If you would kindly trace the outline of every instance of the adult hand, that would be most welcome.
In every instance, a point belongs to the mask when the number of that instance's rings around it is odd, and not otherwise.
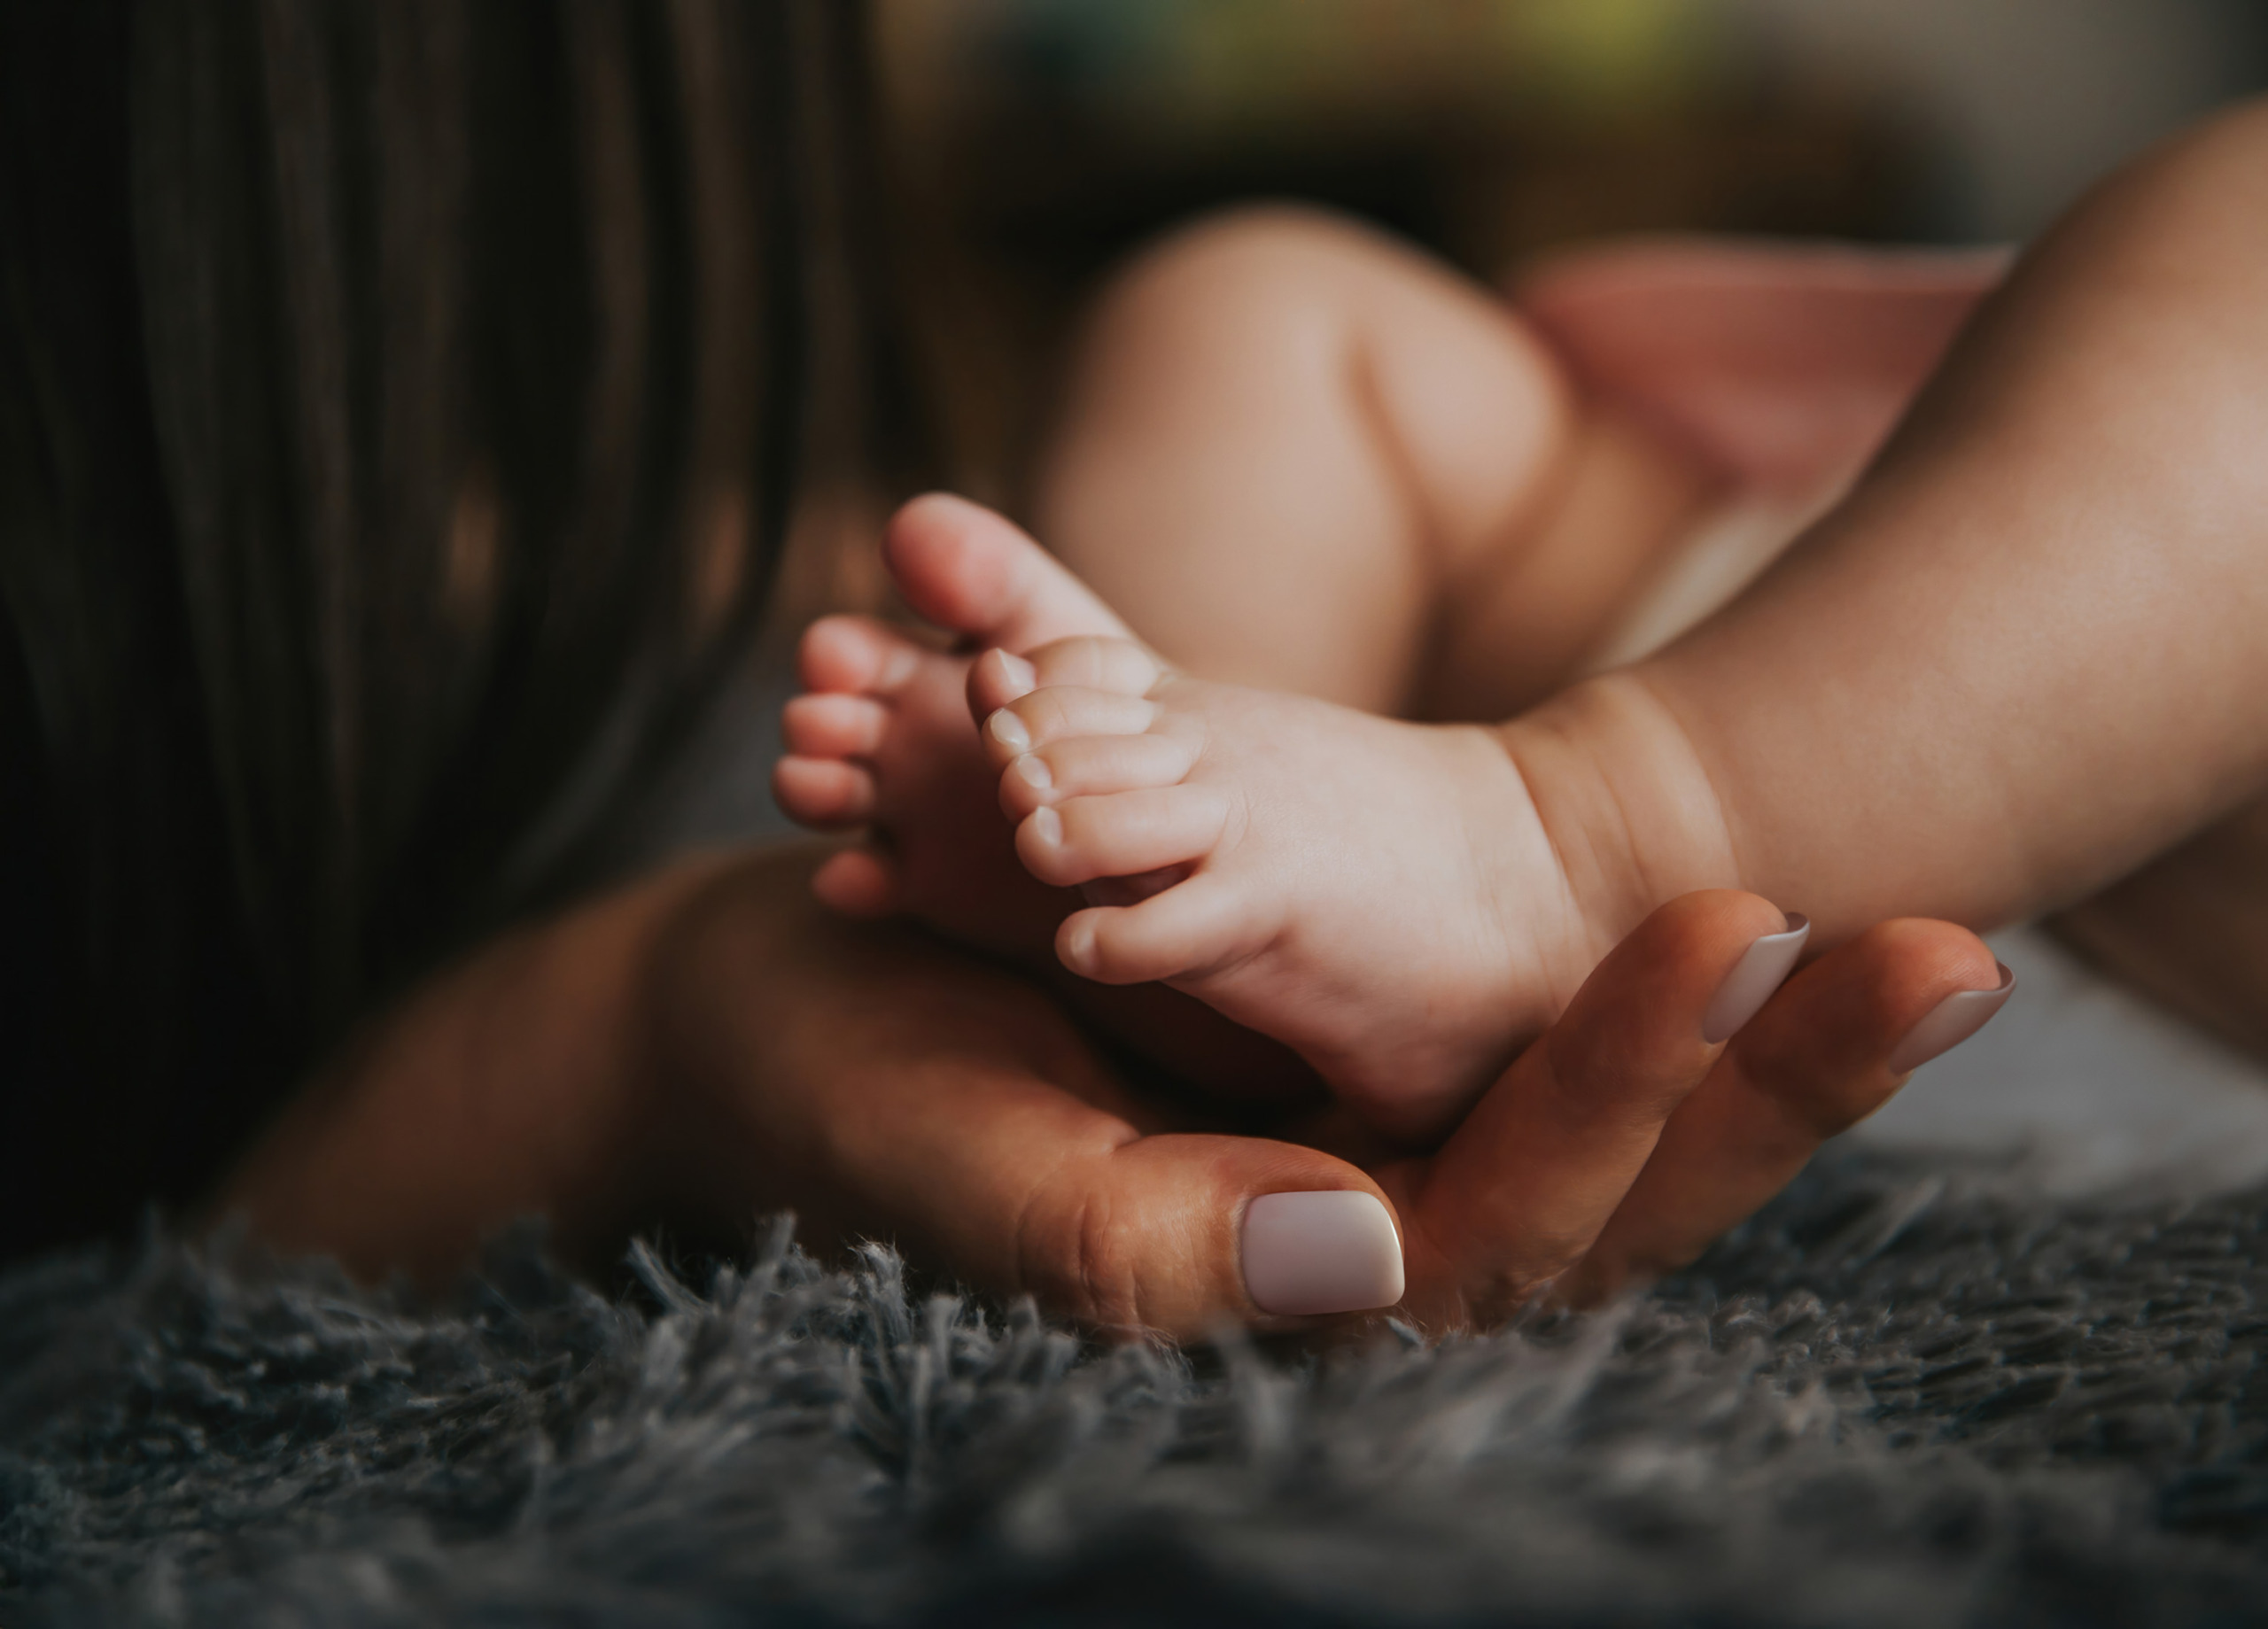
[[[1488,1324],[1543,1290],[1581,1303],[1683,1265],[1783,1189],[1822,1143],[1880,1108],[1915,1068],[1981,1028],[2013,991],[2014,977],[1972,933],[1946,922],[1907,918],[1883,923],[1822,956],[1769,992],[1738,988],[1770,962],[1787,919],[1757,896],[1713,890],[1686,896],[1658,909],[1600,965],[1553,1027],[1518,1059],[1434,1156],[1385,1164],[1375,1174],[1401,1215],[1410,1269],[1406,1313],[1432,1329]],[[1739,1024],[1722,1045],[1706,1036]]]
[[[755,858],[709,888],[662,946],[653,971],[663,1101],[678,1105],[668,1145],[684,1196],[715,1214],[793,1204],[815,1243],[873,1234],[996,1292],[1029,1292],[1052,1310],[1099,1328],[1193,1337],[1224,1321],[1290,1330],[1390,1305],[1433,1330],[1495,1323],[1549,1286],[1585,1297],[1682,1263],[1780,1189],[1822,1140],[1879,1106],[1914,1065],[1990,1016],[2007,984],[1982,942],[1949,923],[1892,921],[1832,950],[1774,991],[1769,981],[1730,1005],[1754,1013],[1727,1043],[1704,1039],[1753,945],[1786,929],[1781,913],[1753,895],[1691,895],[1660,909],[1602,964],[1557,1024],[1516,1062],[1440,1149],[1426,1157],[1341,1157],[1306,1143],[1202,1132],[1115,1080],[1059,1008],[1021,978],[940,950],[912,932],[839,922],[806,903],[803,861]]]

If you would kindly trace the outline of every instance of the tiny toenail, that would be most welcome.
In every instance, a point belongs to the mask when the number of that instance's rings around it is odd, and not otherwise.
[[[1067,966],[1073,971],[1084,974],[1091,972],[1096,963],[1096,936],[1091,926],[1083,924],[1072,929],[1065,946]]]
[[[1053,809],[1043,807],[1035,812],[1029,818],[1037,840],[1051,847],[1060,845],[1063,834],[1061,818]]]
[[[1019,718],[1004,709],[995,712],[988,721],[987,729],[999,745],[1014,752],[1023,753],[1031,744],[1029,733]]]
[[[1048,789],[1053,785],[1052,773],[1046,763],[1036,754],[1026,754],[1014,761],[1011,767],[1026,784],[1037,789]]]
[[[892,650],[886,658],[874,687],[885,692],[898,689],[910,679],[920,666],[922,653],[913,648],[899,648]]]
[[[1037,670],[1029,661],[1005,650],[998,651],[1003,674],[1018,696],[1029,692],[1037,684]]]

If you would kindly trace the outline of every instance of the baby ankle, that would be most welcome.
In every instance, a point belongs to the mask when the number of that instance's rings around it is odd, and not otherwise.
[[[1497,728],[1498,738],[1526,785],[1539,823],[1557,858],[1594,962],[1662,903],[1697,889],[1742,886],[1722,800],[1674,712],[1646,682],[1626,671],[1587,680]]]

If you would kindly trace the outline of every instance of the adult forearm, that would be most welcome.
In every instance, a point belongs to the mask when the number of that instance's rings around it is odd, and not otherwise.
[[[665,924],[724,863],[709,858],[678,865],[541,924],[510,933],[429,981],[391,1012],[368,1025],[291,1104],[221,1185],[210,1206],[215,1216],[242,1214],[260,1238],[283,1250],[331,1253],[356,1273],[440,1277],[460,1266],[485,1237],[520,1215],[545,1215],[569,1253],[618,1233],[649,1197],[649,1146],[656,1127],[645,1010],[645,967]]]

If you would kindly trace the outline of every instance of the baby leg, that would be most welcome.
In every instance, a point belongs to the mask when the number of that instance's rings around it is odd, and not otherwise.
[[[1722,880],[1803,906],[1829,939],[1891,913],[1928,914],[1983,927],[2034,913],[2094,888],[2268,785],[2268,105],[2253,104],[2173,143],[2100,189],[2031,252],[1966,335],[1872,473],[1758,586],[1689,638],[1635,671],[1583,685],[1504,731],[1549,826],[1596,858],[1584,889],[1603,922],[1635,923],[1662,858],[1707,851],[1730,858]],[[1667,778],[1688,789],[1682,798],[1628,796]]]
[[[1717,475],[1627,417],[1580,406],[1552,353],[1501,297],[1371,231],[1310,212],[1271,208],[1229,215],[1174,237],[1129,268],[1100,302],[1036,489],[1038,533],[1159,651],[1202,676],[1309,694],[1376,712],[1475,718],[1473,687],[1427,671],[1450,623],[1484,613],[1493,633],[1484,687],[1493,698],[1535,699],[1565,679],[1659,552],[1713,501]]]
[[[1485,574],[1501,588],[1507,562],[1541,553],[1575,568],[1532,582],[1531,672],[1555,676],[1580,649],[1635,559],[1692,495],[1686,467],[1651,463],[1651,444],[1579,416],[1550,358],[1500,300],[1372,235],[1315,216],[1274,212],[1201,229],[1149,259],[1107,300],[1048,485],[1066,558],[1138,600],[1200,667],[1380,707],[1407,706],[1424,686],[1412,669],[1447,605],[1466,601]],[[1009,953],[1044,946],[1075,898],[1018,875],[974,741],[951,705],[967,663],[863,622],[834,618],[806,637],[803,665],[809,691],[788,710],[789,756],[775,777],[782,805],[806,825],[866,827],[871,839],[819,873],[821,896],[846,911],[905,910],[965,940]],[[921,505],[893,525],[889,563],[909,600],[953,636],[1021,651],[1045,635],[1127,632],[1090,594],[991,520]],[[1006,574],[1051,583],[1049,616],[1007,618],[976,578]],[[1606,502],[1566,503],[1568,459],[1619,478],[1596,486]],[[1567,514],[1598,535],[1589,549],[1532,550],[1528,539],[1568,535]],[[1508,1023],[1533,1025],[1534,1012],[1516,1003],[1484,1025],[1493,1051]],[[1469,1060],[1483,1050],[1461,1038],[1449,1049]]]
[[[2031,255],[1976,322],[1883,458],[1845,502],[1748,595],[1655,659],[1576,687],[1497,731],[1512,773],[1495,781],[1452,735],[1425,744],[1394,723],[1108,662],[1042,679],[990,733],[1006,764],[1003,800],[1026,800],[1021,851],[1036,873],[1065,885],[1160,868],[1169,887],[1068,921],[1060,948],[1098,977],[1166,977],[1293,1043],[1380,1117],[1449,1104],[1471,1063],[1549,1012],[1593,960],[1665,898],[1698,887],[1739,887],[1806,908],[1829,941],[1893,914],[2000,923],[2092,888],[2268,785],[2268,107],[2249,108],[2166,149],[2094,197]],[[1478,967],[1486,989],[1444,983],[1443,969]],[[1426,1056],[1433,1040],[1464,1033],[1461,1057]]]

